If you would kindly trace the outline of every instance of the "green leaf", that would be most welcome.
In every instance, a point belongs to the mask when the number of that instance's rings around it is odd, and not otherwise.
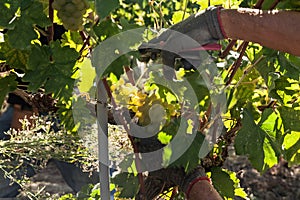
[[[44,12],[42,3],[38,1],[28,0],[26,1],[22,1],[21,8],[21,17],[25,19],[26,21],[27,22],[34,25],[38,25],[42,27],[45,27],[51,25],[51,22]],[[25,2],[27,3],[24,3]]]
[[[284,76],[280,76],[279,73],[271,73],[269,77],[269,85],[268,83],[269,91],[269,96],[275,99],[276,99],[282,103],[283,103],[286,101],[287,95],[291,95],[295,93],[296,92],[292,89],[290,89],[291,85],[288,78]],[[285,93],[282,93],[283,92]]]
[[[204,0],[198,0],[197,2],[201,7],[202,10],[208,8],[209,6],[218,5],[222,5],[223,1],[224,0],[212,0],[208,1]]]
[[[92,197],[96,199],[100,199],[100,189],[99,188],[97,189],[92,190],[91,194],[89,195]]]
[[[278,61],[280,66],[280,69],[286,76],[291,78],[295,80],[299,80],[300,72],[300,65],[298,65],[299,63],[298,64],[290,61],[286,56],[290,55],[288,54],[286,54],[280,53],[278,57]]]
[[[31,50],[31,52],[28,59],[27,65],[27,69],[32,70],[38,70],[44,66],[48,66],[50,63],[50,59],[51,53],[49,48],[47,47],[49,46],[42,46],[42,47],[38,45],[34,45]]]
[[[42,67],[38,70],[40,71],[28,71],[25,75],[22,80],[26,82],[29,82],[28,89],[30,91],[37,91],[47,80],[47,69],[48,67],[43,66],[43,69]]]
[[[5,28],[9,29],[13,28],[14,24],[9,22],[13,21],[14,16],[18,9],[20,4],[20,0],[1,0],[0,3],[0,11],[1,9],[0,16],[0,28],[7,29]]]
[[[14,29],[8,31],[7,36],[8,34],[8,40],[11,46],[18,49],[24,49],[28,48],[31,44],[31,41],[38,38],[38,34],[35,32],[34,27],[36,25],[43,27],[47,26],[51,24],[50,21],[44,13],[43,10],[43,6],[40,2],[28,0],[26,1],[21,1],[21,16],[18,18],[13,22],[14,28]]]
[[[132,23],[129,23],[128,20],[127,20],[123,17],[121,18],[120,19],[120,23],[122,27],[123,32],[124,31],[132,29],[139,28],[140,26],[136,24]]]
[[[86,100],[81,97],[77,97],[75,100],[75,97],[72,103],[73,111],[73,117],[76,124],[79,123],[78,126],[79,124],[81,129],[82,128],[89,126],[92,124],[96,123],[96,118],[92,115],[90,110],[88,109]]]
[[[298,133],[298,139],[296,143],[288,149],[287,148],[286,152],[285,156],[286,154],[286,159],[289,161],[293,161],[292,159],[295,155],[296,154],[300,154],[299,150],[300,148],[300,142],[299,135],[300,133]],[[297,164],[299,164],[298,162]]]
[[[31,43],[32,40],[37,39],[38,35],[37,34],[34,30],[32,24],[31,24],[23,18],[21,18],[15,23],[15,27],[13,30],[9,30],[7,34],[8,36],[8,40],[10,45],[15,48],[24,50],[25,49],[29,47],[30,47]]]
[[[213,184],[216,189],[220,194],[221,195],[228,198],[233,198],[235,193],[234,191],[235,189],[233,180],[231,180],[230,175],[224,171],[219,167],[213,167],[211,170],[211,177]]]
[[[5,60],[6,58],[6,63],[16,69],[20,69],[24,71],[26,70],[26,66],[29,54],[30,51],[26,50],[22,50],[14,48],[13,48],[10,46],[9,46],[8,42],[3,42],[5,43],[1,43],[0,47],[0,51],[3,52],[4,58]]]
[[[76,126],[74,122],[73,113],[72,98],[68,99],[63,99],[59,101],[58,100],[57,107],[59,108],[57,112],[59,115],[59,119],[60,119],[62,124],[66,127],[66,129],[72,132],[76,132],[78,127]]]
[[[172,157],[173,156],[181,155],[174,163],[169,166],[184,167],[187,172],[188,172],[193,169],[198,165],[200,161],[199,152],[204,140],[204,135],[199,132],[195,132],[197,133],[192,133],[196,135],[195,136],[190,135],[192,134],[183,134],[180,136],[175,136],[179,138],[178,143],[173,141],[171,147],[172,151],[171,159],[171,160],[175,160]],[[186,151],[182,154],[182,148],[187,148],[183,145],[186,144],[190,144]],[[192,141],[190,140],[193,139]]]
[[[79,57],[79,53],[73,48],[68,47],[66,46],[62,47],[59,42],[60,41],[56,41],[52,43],[51,44],[52,54],[54,62],[57,64],[66,66],[67,70],[72,69],[75,63]]]
[[[47,80],[49,72],[50,66],[50,55],[49,48],[46,46],[40,47],[42,46],[34,45],[30,53],[27,64],[28,71],[23,78],[24,81],[28,81],[29,83],[29,90],[33,91],[37,91]]]
[[[184,11],[180,11],[182,10],[174,12],[172,18],[172,22],[175,24],[187,18],[188,16],[189,18],[189,14],[187,13],[184,14]]]
[[[235,145],[236,153],[239,155],[247,155],[253,166],[255,168],[260,171],[262,171],[264,167],[264,153],[263,144],[264,146],[265,133],[260,127],[255,124],[253,117],[248,111],[249,110],[245,110],[243,114],[242,123],[242,127],[238,133],[235,139]]]
[[[83,59],[85,60],[77,65],[76,66],[80,68],[80,75],[79,80],[80,78],[80,82],[78,85],[79,90],[82,92],[89,92],[94,85],[93,86],[96,76],[95,68],[93,68],[91,63],[90,59]],[[94,94],[90,94],[90,96],[94,96]]]
[[[283,122],[285,132],[296,131],[300,132],[300,124],[299,126],[300,118],[300,110],[296,110],[292,108],[281,106],[283,107],[278,108],[281,117]]]
[[[269,74],[275,72],[275,66],[274,66],[277,59],[277,51],[271,49],[265,48],[264,48],[256,55],[255,60],[259,59],[262,55],[263,57],[263,58],[255,67],[256,69],[261,75],[264,79],[266,84],[268,83],[268,80]]]
[[[123,32],[121,34],[115,35],[104,41],[99,44],[94,50],[92,56],[92,63],[96,70],[98,76],[103,77],[107,75],[112,72],[118,77],[123,73],[123,66],[132,66],[132,58],[137,54],[134,49],[142,40],[142,36],[144,32],[145,28],[139,28],[141,29],[136,29]]]
[[[269,109],[265,109],[262,115],[261,120],[259,123],[262,130],[264,130],[266,134],[266,138],[264,144],[265,163],[270,167],[277,163],[278,159],[282,156],[282,152],[281,148],[283,140],[283,136],[281,130],[280,131],[281,120],[279,123],[279,117],[270,107]]]
[[[116,24],[110,19],[107,19],[100,22],[99,25],[95,26],[93,29],[98,37],[101,39],[99,40],[103,40],[116,34],[120,32],[120,30]]]
[[[55,97],[63,98],[67,100],[71,97],[75,81],[72,77],[74,73],[74,66],[79,55],[74,49],[67,47],[61,47],[58,41],[51,44],[51,49],[47,46],[40,47],[36,45],[37,46],[32,47],[32,50],[28,60],[28,71],[24,76],[23,80],[29,82],[29,90],[34,91],[43,86],[45,87],[45,93],[54,93]]]
[[[11,76],[1,77],[0,78],[0,86],[1,84],[0,91],[0,104],[1,106],[5,98],[8,93],[9,92],[10,92],[16,89],[17,88],[17,84],[18,84],[16,80],[15,81],[16,77],[15,75],[9,75]]]
[[[229,174],[230,178],[233,181],[234,185],[234,189],[235,187],[234,191],[235,199],[238,195],[238,197],[242,197],[243,199],[247,199],[247,193],[243,190],[245,189],[241,187],[239,178],[237,178],[236,173],[231,171],[222,169],[224,171]]]
[[[277,147],[275,142],[267,135],[266,136],[266,140],[265,138],[263,146],[264,154],[264,164],[265,162],[264,170],[268,169],[266,168],[270,168],[274,165],[277,164],[278,161],[280,156],[281,156],[280,151],[280,148]],[[276,153],[274,150],[274,145],[275,147],[275,149],[279,149],[279,151],[276,151],[279,152],[276,156]]]
[[[121,198],[133,198],[137,192],[138,190],[138,178],[131,173],[124,172],[117,175],[113,178],[112,177],[112,182],[122,188],[120,193],[119,196]]]
[[[286,9],[299,10],[300,6],[300,4],[299,0],[286,0],[284,1],[280,1],[278,5],[277,6],[278,9]]]
[[[95,6],[97,15],[102,19],[106,17],[108,15],[118,7],[119,7],[119,1],[117,0],[95,0]]]
[[[198,102],[203,101],[207,96],[208,98],[210,94],[204,79],[203,79],[202,75],[197,72],[191,74],[189,74],[185,77],[193,89],[193,91],[197,91],[196,92],[195,95],[197,96]],[[190,97],[189,96],[191,95],[188,93],[193,92],[188,90],[187,90],[186,89],[184,96]],[[204,109],[206,109],[208,105],[203,105]],[[209,101],[208,101],[205,103],[209,103]],[[175,91],[177,91],[176,89]]]
[[[222,1],[223,3],[223,7],[227,9],[229,8],[232,9],[239,8],[239,5],[243,2],[245,1],[241,0],[224,0]]]
[[[118,78],[124,73],[124,68],[122,67],[127,66],[131,65],[130,64],[130,56],[128,55],[123,55],[119,57],[114,60],[106,69],[103,75],[110,74],[110,73],[114,73]]]
[[[284,155],[286,160],[290,162],[288,163],[293,163],[299,164],[299,162],[297,163],[297,158],[299,158],[300,150],[300,132],[298,132],[292,131],[292,132],[286,135],[284,139],[283,146],[285,151]]]
[[[167,134],[168,133],[166,133],[162,131],[158,133],[158,140],[163,144],[168,144],[172,138],[172,136]]]
[[[59,71],[56,70],[60,67],[54,67],[49,73],[54,72],[50,75],[49,75],[47,80],[44,86],[45,88],[45,92],[48,93],[53,93],[55,98],[59,98],[68,99],[72,96],[73,89],[75,84],[75,79],[71,78],[72,77],[62,75]]]

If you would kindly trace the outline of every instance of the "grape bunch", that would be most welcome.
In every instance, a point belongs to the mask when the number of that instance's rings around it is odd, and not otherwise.
[[[135,85],[133,85],[125,80],[122,76],[118,81],[113,83],[110,88],[114,99],[118,106],[125,107],[132,111],[135,117],[137,117],[141,125],[147,125],[151,122],[149,121],[156,120],[151,118],[151,111],[154,111],[154,114],[161,114],[160,110],[156,112],[154,108],[159,108],[159,109],[163,108],[165,112],[165,118],[169,119],[169,118],[178,116],[180,111],[180,104],[173,102],[169,102],[164,98],[161,97],[157,94],[152,92],[148,93],[142,89]]]
[[[54,0],[53,4],[52,5],[53,9],[57,10],[57,15],[62,21],[64,27],[68,30],[76,31],[81,30],[83,30],[83,16],[86,12],[86,11],[89,6],[87,1],[85,0]]]

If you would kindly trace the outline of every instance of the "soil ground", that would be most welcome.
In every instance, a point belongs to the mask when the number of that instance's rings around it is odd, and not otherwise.
[[[234,156],[228,158],[224,165],[224,167],[237,173],[237,177],[240,179],[241,188],[242,186],[247,193],[250,200],[300,200],[300,165],[291,167],[289,167],[285,161],[281,161],[279,164],[274,166],[262,175],[256,170],[252,168],[250,163],[245,156]],[[36,192],[44,188],[43,191],[45,192],[54,199],[63,194],[72,192],[72,189],[66,184],[59,171],[54,164],[50,163],[47,167],[38,173],[31,179],[32,181],[28,186],[30,190]],[[235,199],[239,200],[241,199],[237,198]]]
[[[231,154],[224,163],[224,168],[234,171],[240,180],[240,184],[247,194],[250,200],[300,200],[300,164],[296,166],[288,167],[288,164],[282,160],[281,162],[262,174],[253,168],[247,158],[243,156],[238,156]],[[49,199],[58,199],[58,197],[64,194],[73,192],[64,179],[55,164],[50,162],[47,166],[31,178],[31,182],[27,186],[28,190],[35,194],[38,193],[43,193],[50,197]],[[112,135],[110,138],[110,147],[114,149],[108,150],[115,153],[109,156],[111,160],[120,160],[127,152],[132,150],[128,141],[120,138],[126,138],[126,133],[121,130],[117,127],[113,127],[113,129],[110,129],[110,133],[117,133]],[[89,138],[88,141],[97,141],[97,137],[96,134],[94,138]],[[95,147],[89,143],[88,147]],[[94,151],[98,151],[96,145]],[[240,200],[237,196],[236,200]]]
[[[232,171],[236,172],[237,176],[240,180],[241,187],[246,191],[250,199],[265,200],[300,200],[300,165],[289,167],[287,163],[283,160],[265,172],[266,173],[260,174],[258,171],[251,167],[251,165],[247,158],[242,156],[233,156],[235,157],[230,157],[225,161],[224,167]]]

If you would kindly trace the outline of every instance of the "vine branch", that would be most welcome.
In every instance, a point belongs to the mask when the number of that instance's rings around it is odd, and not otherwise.
[[[53,40],[54,32],[54,28],[53,23],[54,13],[53,9],[52,4],[54,0],[49,0],[49,11],[48,9],[49,18],[52,23],[53,24],[49,27],[48,28],[48,42],[52,41]]]

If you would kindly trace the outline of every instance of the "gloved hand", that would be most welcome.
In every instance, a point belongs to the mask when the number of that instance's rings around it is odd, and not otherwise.
[[[195,180],[201,177],[203,178],[203,177],[207,178],[204,168],[202,166],[198,165],[197,167],[190,171],[191,172],[186,173],[183,168],[170,168],[162,169],[160,170],[164,173],[159,172],[160,175],[158,176],[163,180],[164,180],[167,185],[175,186],[179,186],[179,189],[185,193],[189,191],[186,190],[188,190],[191,183]]]
[[[205,173],[205,171],[203,167],[199,166],[187,173],[185,171],[183,168],[169,167],[171,168],[164,168],[156,171],[150,172],[144,183],[145,185],[145,194],[142,194],[140,190],[138,194],[137,193],[136,200],[149,199],[153,199],[163,191],[175,186],[179,186],[180,190],[187,194],[191,188],[190,187],[193,182],[194,181],[200,178],[208,179]]]
[[[147,43],[143,43],[139,48],[141,54],[149,57],[150,58],[154,58],[160,53],[161,55],[163,64],[164,64],[170,67],[174,67],[175,58],[183,58],[189,62],[197,61],[201,57],[196,53],[199,50],[218,50],[222,47],[216,44],[218,40],[223,39],[226,37],[221,25],[220,20],[220,7],[211,7],[203,11],[189,17],[181,22],[172,26],[171,28],[164,31],[157,37],[151,40]]]
[[[191,191],[189,191],[191,188],[191,183],[192,185],[194,181],[197,181],[197,179],[202,178],[202,180],[208,180],[210,181],[206,175],[204,168],[200,166],[197,166],[197,167],[187,174],[185,176],[180,185],[180,189],[186,194],[187,194]]]

